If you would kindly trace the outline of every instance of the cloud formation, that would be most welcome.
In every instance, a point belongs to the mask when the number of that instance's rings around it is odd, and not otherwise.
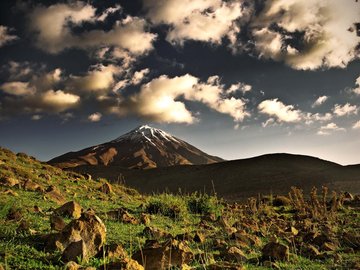
[[[8,27],[1,25],[0,26],[0,47],[4,46],[8,43],[17,39],[19,38],[15,35],[10,34],[10,31]]]
[[[327,101],[329,97],[327,96],[322,96],[318,97],[314,103],[312,105],[313,108],[317,107],[323,104]]]
[[[97,29],[88,31],[85,30],[77,35],[72,31],[72,27],[77,26],[81,26],[84,22],[95,23],[99,18],[95,17],[96,9],[92,6],[79,1],[64,4],[56,4],[48,7],[38,6],[33,10],[29,16],[30,20],[30,29],[37,33],[37,45],[44,50],[53,53],[58,53],[67,48],[75,47],[84,49],[91,48],[95,48],[103,46],[114,46],[127,51],[135,55],[141,55],[154,48],[152,43],[157,35],[145,31],[146,23],[143,19],[129,16],[122,20],[117,21],[111,30],[107,31]]]
[[[90,114],[88,117],[88,120],[91,122],[99,122],[101,120],[102,116],[103,115],[99,112],[95,112],[97,113]]]
[[[356,1],[348,0],[344,2],[335,0],[320,1],[316,0],[301,1],[293,0],[267,0],[262,12],[251,21],[252,33],[255,43],[255,48],[261,56],[284,62],[295,69],[306,70],[312,70],[321,68],[346,67],[349,62],[359,57],[357,50],[360,40],[355,30],[355,25],[358,21],[360,16],[359,5]]]
[[[197,120],[193,113],[186,106],[185,101],[199,102],[216,111],[231,116],[235,122],[241,122],[246,117],[250,115],[246,108],[246,100],[227,95],[224,85],[220,84],[218,75],[211,77],[205,82],[201,82],[197,77],[188,74],[169,78],[167,75],[163,75],[150,81],[149,83],[142,85],[139,92],[130,96],[126,99],[121,101],[118,107],[119,113],[123,115],[130,113],[158,122],[173,123],[186,123],[190,124],[196,122]]]
[[[302,112],[299,110],[295,109],[293,105],[286,105],[277,99],[270,99],[272,100],[267,100],[263,101],[258,105],[258,109],[260,113],[266,114],[272,117],[276,117],[278,121],[282,122],[286,122],[290,123],[297,122],[301,121],[302,117]]]
[[[203,0],[160,0],[156,1],[148,0],[144,0],[144,4],[149,19],[155,24],[166,24],[171,27],[167,34],[167,40],[172,43],[182,44],[186,40],[194,40],[214,43],[219,45],[222,41],[222,38],[226,36],[230,37],[235,32],[240,32],[235,21],[243,15],[242,5],[242,1]]]
[[[343,128],[338,127],[337,124],[336,124],[332,122],[333,123],[330,123],[324,126],[321,126],[317,133],[317,135],[330,135],[332,132],[337,131],[345,131],[345,129]]]
[[[351,91],[354,91],[352,92],[358,95],[360,95],[360,75],[356,80],[355,84],[355,88]]]
[[[347,103],[343,105],[337,104],[336,103],[333,109],[333,113],[339,117],[346,116],[359,113],[358,112],[358,107],[355,105],[350,105],[350,103]]]

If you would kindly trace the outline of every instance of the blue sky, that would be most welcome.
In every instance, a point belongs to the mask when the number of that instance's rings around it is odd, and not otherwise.
[[[306,1],[284,0],[273,1],[171,0],[139,0],[135,1],[1,1],[0,35],[0,145],[16,151],[27,152],[44,161],[63,153],[110,140],[144,123],[163,129],[187,141],[207,152],[228,159],[244,158],[268,153],[283,152],[312,155],[344,164],[360,163],[360,158],[356,150],[360,148],[360,119],[359,114],[360,88],[359,31],[360,5],[357,1],[315,0]]]

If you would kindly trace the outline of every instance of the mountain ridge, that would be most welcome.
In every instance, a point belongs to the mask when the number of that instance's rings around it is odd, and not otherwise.
[[[146,169],[158,167],[163,167],[188,164],[189,165],[208,164],[223,161],[221,158],[209,155],[188,143],[167,133],[163,130],[154,128],[147,125],[142,125],[126,133],[115,139],[105,143],[85,148],[81,150],[69,152],[52,159],[47,163],[63,168],[73,168],[78,166],[87,165],[95,166],[100,165],[111,166],[115,165],[131,169]]]

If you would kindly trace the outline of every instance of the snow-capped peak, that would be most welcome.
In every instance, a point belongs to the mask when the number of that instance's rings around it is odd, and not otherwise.
[[[148,125],[142,125],[131,131],[123,135],[112,141],[113,142],[119,142],[125,140],[137,141],[141,141],[145,140],[151,143],[152,144],[154,144],[153,140],[159,140],[174,141],[178,142],[178,140],[176,139],[171,135],[160,129],[155,128],[151,127]]]

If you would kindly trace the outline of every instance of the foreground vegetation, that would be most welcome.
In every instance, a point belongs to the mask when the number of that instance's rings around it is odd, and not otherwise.
[[[306,198],[300,189],[293,188],[287,196],[262,196],[251,198],[243,204],[225,202],[213,195],[195,194],[187,195],[155,194],[151,196],[143,196],[136,191],[120,185],[111,185],[104,179],[93,180],[90,176],[64,171],[40,162],[24,154],[15,154],[5,149],[0,149],[0,269],[145,269],[140,265],[145,265],[147,269],[360,269],[360,198],[349,193],[331,193],[325,188],[319,191],[315,189]],[[76,231],[78,237],[86,246],[68,248],[72,240],[64,239],[67,231]],[[81,229],[89,240],[92,233],[98,235],[90,248],[83,236],[79,237]],[[103,230],[102,223],[92,218],[95,214],[101,219],[107,231]],[[73,202],[61,208],[67,202]]]

